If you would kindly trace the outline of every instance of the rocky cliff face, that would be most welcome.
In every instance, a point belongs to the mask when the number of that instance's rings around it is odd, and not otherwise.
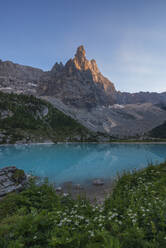
[[[134,93],[120,92],[116,92],[116,102],[119,104],[140,104],[144,103],[161,104],[166,104],[166,92],[161,93],[151,92],[142,92]]]
[[[115,88],[112,82],[111,82],[101,74],[98,68],[95,60],[93,59],[89,61],[86,59],[85,55],[85,51],[83,46],[79,46],[81,47],[78,47],[75,57],[73,60],[73,62],[76,68],[81,71],[89,71],[90,75],[91,74],[93,81],[94,82],[100,86],[100,87],[104,89],[105,93],[110,96],[110,95],[115,93]]]
[[[16,64],[10,61],[4,61],[4,62],[0,60],[0,90],[7,92],[12,92],[23,93],[36,94],[36,87],[40,80],[44,72],[42,70],[28,66],[24,66],[22,65]]]
[[[39,81],[39,80],[43,73],[43,71],[39,69],[28,66],[24,66],[22,65],[16,64],[10,61],[6,61],[4,62],[0,61],[0,76],[3,77],[9,77],[21,80],[30,81]]]
[[[53,67],[51,71],[45,73],[38,88],[38,94],[41,95],[53,96],[56,97],[66,104],[81,108],[85,108],[89,109],[94,107],[98,105],[107,105],[111,104],[115,102],[114,96],[115,90],[113,83],[103,76],[98,69],[97,65],[95,60],[87,60],[85,56],[85,51],[83,46],[79,46],[77,50],[74,59],[70,59],[65,65],[56,63]]]

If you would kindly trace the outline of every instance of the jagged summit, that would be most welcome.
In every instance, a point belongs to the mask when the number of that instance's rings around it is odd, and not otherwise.
[[[54,72],[62,71],[63,67],[64,67],[62,63],[63,62],[58,63],[56,62],[52,68],[51,71]]]
[[[75,57],[80,58],[85,57],[86,52],[83,45],[82,45],[78,47],[76,52]]]
[[[82,45],[78,47],[74,58],[73,61],[77,69],[82,70],[88,70],[88,61],[85,56],[86,52],[85,53],[84,45],[83,47]]]
[[[96,83],[97,81],[97,79],[95,75],[97,73],[99,73],[99,69],[98,68],[95,60],[94,59],[90,60],[90,61],[86,59],[86,52],[83,45],[82,45],[78,47],[74,58],[73,61],[75,66],[78,70],[82,70],[86,71],[88,70],[92,73],[93,79]]]
[[[93,82],[98,84],[101,88],[103,88],[106,94],[109,95],[115,92],[116,91],[113,83],[103,76],[99,70],[96,62],[94,59],[90,60],[87,60],[85,54],[86,56],[86,52],[83,45],[82,45],[77,48],[77,50],[74,59],[70,59],[65,65],[68,71],[71,73],[75,74],[76,72],[76,70],[78,70],[82,73],[86,73],[87,78],[88,76],[92,78]]]
[[[51,71],[45,74],[39,87],[39,94],[46,95],[55,96],[61,99],[65,104],[77,106],[82,107],[93,107],[99,105],[106,105],[114,103],[114,96],[115,88],[112,82],[111,82],[101,74],[94,59],[90,60],[86,59],[86,54],[83,44],[77,48],[76,53],[73,59],[68,60],[65,65],[56,63],[53,67]]]

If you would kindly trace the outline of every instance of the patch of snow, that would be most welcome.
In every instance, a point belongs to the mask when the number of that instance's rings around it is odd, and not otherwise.
[[[9,87],[1,87],[0,90],[11,90],[13,88]]]
[[[37,87],[37,85],[33,83],[30,83],[29,81],[28,85],[30,86]]]
[[[116,104],[109,106],[109,108],[120,109],[124,108],[124,105]]]

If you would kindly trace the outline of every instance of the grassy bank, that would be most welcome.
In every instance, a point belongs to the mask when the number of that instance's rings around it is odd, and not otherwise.
[[[0,203],[0,247],[7,248],[28,247],[37,248],[42,247],[49,248],[53,247],[62,248],[131,248],[158,248],[162,248],[166,247],[166,162],[157,166],[151,166],[141,171],[130,173],[126,173],[118,179],[112,195],[106,200],[102,206],[97,205],[93,206],[85,199],[72,200],[70,197],[57,196],[55,190],[47,184],[41,186],[37,186],[33,183],[25,190],[19,194],[13,193],[4,198]]]

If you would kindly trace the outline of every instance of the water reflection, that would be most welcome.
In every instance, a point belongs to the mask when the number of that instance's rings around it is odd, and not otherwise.
[[[25,170],[27,173],[31,172],[36,175],[43,177],[48,177],[50,181],[55,181],[58,183],[62,183],[66,181],[72,181],[82,183],[88,180],[100,177],[105,178],[109,178],[115,176],[117,172],[121,172],[124,170],[128,170],[145,167],[150,162],[157,163],[164,161],[166,158],[166,145],[140,144],[57,144],[53,145],[27,145],[5,146],[0,146],[0,167],[11,165],[14,165]]]

